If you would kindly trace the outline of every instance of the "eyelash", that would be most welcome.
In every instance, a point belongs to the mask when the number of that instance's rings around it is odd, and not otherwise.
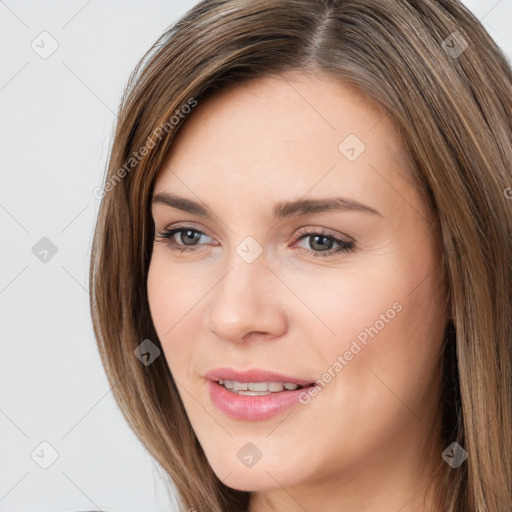
[[[328,234],[322,228],[318,231],[309,231],[304,228],[300,230],[298,235],[294,242],[295,243],[307,237],[322,236],[340,245],[337,249],[332,249],[328,251],[313,251],[302,248],[298,249],[304,251],[314,257],[322,257],[331,256],[337,253],[346,253],[352,251],[354,248],[354,241],[347,241]],[[156,237],[162,239],[157,241],[165,244],[172,250],[180,253],[187,252],[193,252],[197,251],[194,246],[184,247],[171,240],[175,234],[186,231],[191,231],[202,235],[209,236],[204,233],[192,227],[186,226],[180,226],[170,229],[167,228],[157,233]]]

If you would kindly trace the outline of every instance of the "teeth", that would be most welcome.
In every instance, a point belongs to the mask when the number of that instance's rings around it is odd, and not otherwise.
[[[266,382],[240,383],[242,382],[219,379],[219,384],[222,385],[229,390],[240,394],[252,396],[265,395],[273,393],[281,392],[285,390],[290,390],[290,391],[298,389],[300,386],[294,383]]]
[[[274,392],[278,392],[283,391],[284,387],[285,387],[284,384],[281,383],[271,382],[268,386],[269,391]]]
[[[268,383],[264,382],[259,382],[261,383],[248,383],[247,385],[249,390],[254,391],[258,391],[260,392],[269,390],[269,386]]]

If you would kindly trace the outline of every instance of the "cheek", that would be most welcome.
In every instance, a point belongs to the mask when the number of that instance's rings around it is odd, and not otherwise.
[[[172,310],[172,295],[170,294],[169,281],[164,273],[160,271],[160,265],[152,259],[148,272],[147,287],[148,299],[149,307],[153,323],[161,341],[165,323],[169,324],[171,320],[168,316],[167,312]]]
[[[297,339],[303,339],[323,362],[312,366],[318,370],[330,360],[350,349],[352,340],[358,340],[363,348],[365,340],[371,339],[368,330],[376,324],[379,332],[385,332],[393,321],[399,314],[396,309],[402,309],[398,303],[404,294],[389,277],[389,273],[380,269],[367,269],[363,272],[351,272],[342,268],[337,272],[327,272],[313,276],[301,275],[289,276],[287,281],[293,284],[294,296],[288,299],[288,312],[290,316],[290,325],[297,328]],[[288,297],[289,293],[283,289],[283,295]],[[381,320],[382,314],[387,322]]]
[[[174,370],[179,370],[187,367],[183,363],[188,356],[187,352],[191,347],[191,343],[178,343],[179,339],[189,339],[183,330],[193,313],[192,305],[197,302],[197,289],[196,285],[183,286],[183,280],[177,277],[176,270],[170,269],[159,257],[153,258],[149,267],[147,283],[148,302],[152,320],[157,334],[162,346],[164,354],[172,373],[178,377]]]
[[[436,378],[444,330],[447,320],[443,295],[436,285],[438,272],[431,272],[437,263],[429,257],[422,259],[397,257],[379,269],[370,267],[364,274],[342,274],[342,278],[324,283],[322,288],[310,288],[315,292],[308,295],[308,305],[319,315],[322,324],[309,314],[307,321],[302,320],[302,330],[308,332],[312,341],[308,358],[314,368],[322,374],[321,380],[328,382],[337,382],[333,385],[325,384],[330,391],[321,393],[327,400],[345,404],[349,397],[373,400],[380,394],[373,406],[395,400],[389,388],[412,403],[416,403]],[[365,397],[370,392],[373,398]],[[323,334],[314,336],[314,332]],[[323,326],[328,326],[331,333]]]
[[[404,330],[407,324],[408,308],[400,294],[390,292],[385,286],[368,294],[368,289],[355,284],[346,295],[334,294],[325,303],[322,317],[335,334],[318,339],[314,351],[318,356],[317,360],[310,356],[318,375],[330,390],[325,396],[327,408],[329,401],[337,407],[345,408],[357,396],[363,403],[367,400],[373,401],[375,397],[375,375],[369,370],[375,370],[377,374],[402,372],[404,363],[403,356]]]
[[[172,265],[165,261],[165,255],[157,254],[151,260],[148,272],[147,287],[149,307],[155,327],[159,335],[163,335],[160,341],[165,342],[165,338],[171,337],[178,324],[186,324],[190,314],[194,315],[194,309],[200,308],[200,300],[208,289],[201,285],[201,280],[191,272],[184,272],[179,265]]]

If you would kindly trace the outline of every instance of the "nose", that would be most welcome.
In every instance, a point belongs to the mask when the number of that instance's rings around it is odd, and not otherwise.
[[[287,324],[281,293],[285,293],[285,290],[281,290],[282,284],[268,267],[265,258],[261,257],[249,264],[238,257],[213,289],[209,296],[210,301],[207,315],[205,315],[206,329],[224,340],[234,342],[246,342],[250,339],[263,338],[272,338],[281,336],[286,332]]]

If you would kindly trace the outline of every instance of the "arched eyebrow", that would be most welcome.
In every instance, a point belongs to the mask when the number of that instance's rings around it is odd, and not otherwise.
[[[355,200],[341,197],[329,197],[331,198],[309,199],[302,199],[280,202],[275,204],[272,211],[275,218],[280,219],[323,213],[333,211],[338,211],[342,212],[349,211],[361,212],[384,217],[378,210]],[[202,204],[193,200],[165,192],[161,192],[152,196],[152,204],[161,204],[209,219],[213,217],[208,209]]]

